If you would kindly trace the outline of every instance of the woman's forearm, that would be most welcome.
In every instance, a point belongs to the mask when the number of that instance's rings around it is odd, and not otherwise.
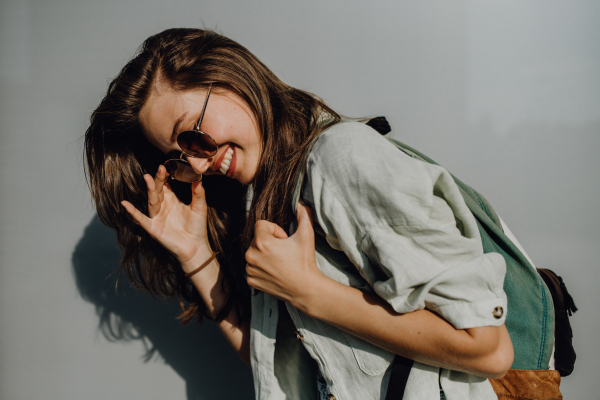
[[[439,316],[427,310],[421,310],[405,314],[399,314],[386,302],[376,295],[361,292],[357,289],[346,286],[324,276],[308,289],[295,306],[308,315],[317,318],[389,351],[426,364],[470,373],[488,378],[501,378],[511,366],[513,359],[512,343],[505,327],[485,327],[457,330],[449,323]]]
[[[226,296],[221,289],[223,276],[216,258],[206,267],[201,271],[191,277],[192,282],[198,291],[206,305],[208,313],[214,318],[224,302]],[[249,321],[243,322],[240,328],[236,323],[237,320],[235,311],[233,307],[228,316],[222,321],[217,324],[222,333],[245,363],[250,367],[250,330]],[[210,253],[204,258],[207,259],[210,257]]]

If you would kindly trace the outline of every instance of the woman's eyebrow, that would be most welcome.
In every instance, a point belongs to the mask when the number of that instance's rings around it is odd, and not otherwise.
[[[177,137],[179,133],[179,126],[184,119],[188,113],[187,110],[175,123],[173,127],[171,138],[171,142],[175,142]]]

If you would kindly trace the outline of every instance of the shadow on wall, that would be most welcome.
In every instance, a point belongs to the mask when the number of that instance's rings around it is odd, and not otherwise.
[[[197,323],[182,327],[175,318],[179,311],[177,301],[160,301],[148,294],[137,291],[124,278],[117,293],[115,286],[121,256],[112,230],[102,224],[98,217],[94,217],[85,230],[73,253],[72,260],[75,280],[80,294],[86,300],[95,305],[99,321],[99,329],[107,340],[117,343],[140,340],[146,348],[146,354],[142,357],[146,363],[158,354],[169,365],[186,381],[187,400],[211,399],[254,399],[251,372],[233,350],[214,323],[207,321],[202,327]]]

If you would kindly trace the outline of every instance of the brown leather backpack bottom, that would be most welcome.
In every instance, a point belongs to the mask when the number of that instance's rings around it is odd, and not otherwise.
[[[510,369],[506,375],[500,379],[490,379],[493,388],[499,400],[563,400],[559,387],[561,379],[559,371],[553,370],[528,370]]]

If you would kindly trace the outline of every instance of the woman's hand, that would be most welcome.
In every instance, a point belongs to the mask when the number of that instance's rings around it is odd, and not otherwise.
[[[314,234],[311,209],[298,203],[297,217],[298,221],[298,229],[290,238],[282,228],[275,224],[264,220],[258,221],[255,226],[254,239],[245,256],[247,263],[246,267],[247,281],[251,287],[265,292],[279,299],[287,301],[297,307],[303,301],[303,297],[307,295],[306,289],[310,287],[314,280],[324,276],[318,269],[316,264]]]
[[[139,225],[168,250],[177,257],[185,273],[191,272],[209,258],[212,253],[209,245],[207,231],[207,207],[205,199],[205,193],[201,182],[192,183],[192,200],[189,206],[180,202],[166,181],[168,176],[165,167],[161,165],[154,180],[150,175],[144,175],[148,190],[148,216],[143,214],[127,201],[122,201],[123,205]],[[204,302],[207,312],[214,319],[226,299],[226,294],[221,290],[223,277],[217,261],[213,260],[210,264],[199,273],[190,278]],[[223,334],[246,364],[250,367],[250,329],[248,320],[239,326],[234,308],[229,315],[217,324]]]
[[[198,260],[205,259],[211,254],[207,232],[207,208],[204,190],[201,182],[192,183],[192,200],[189,206],[182,203],[171,189],[166,181],[168,175],[165,167],[161,165],[154,179],[148,174],[144,175],[148,190],[148,217],[127,201],[123,201],[122,204],[140,226],[176,257],[181,264],[185,273],[197,266]]]

